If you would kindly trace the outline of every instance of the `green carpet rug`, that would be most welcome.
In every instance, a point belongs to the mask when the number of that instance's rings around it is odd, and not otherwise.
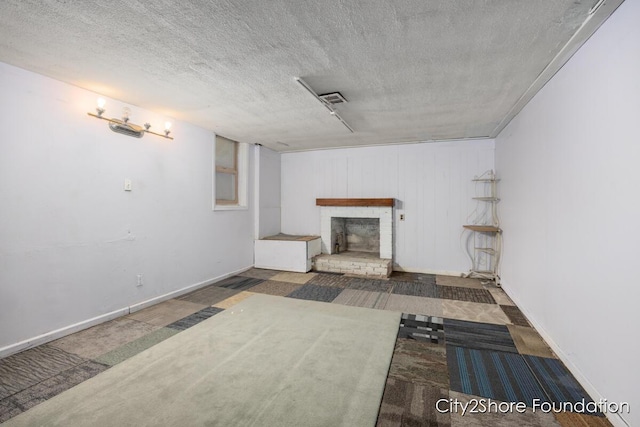
[[[9,420],[5,426],[42,425],[92,426],[165,426],[188,425],[253,426],[375,426],[400,320],[400,313],[265,295],[254,295],[232,307],[140,353],[102,373]]]

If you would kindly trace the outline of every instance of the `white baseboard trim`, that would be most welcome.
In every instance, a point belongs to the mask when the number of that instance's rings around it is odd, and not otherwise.
[[[461,277],[466,273],[456,271],[425,269],[406,267],[402,267],[394,263],[393,267],[393,271],[406,272],[441,275],[448,276],[452,276]]]
[[[241,273],[248,270],[254,266],[248,266],[248,267],[191,285],[172,292],[161,295],[130,306],[125,307],[49,332],[0,348],[0,359],[30,348],[40,345],[71,334],[137,311],[142,309],[193,291]]]
[[[555,342],[548,333],[536,320],[528,311],[515,295],[506,282],[502,281],[501,287],[522,312],[527,319],[550,347],[589,395],[597,402],[601,399],[605,399],[581,371]],[[630,426],[620,414],[612,413],[606,413],[607,419],[616,427],[628,427]]]

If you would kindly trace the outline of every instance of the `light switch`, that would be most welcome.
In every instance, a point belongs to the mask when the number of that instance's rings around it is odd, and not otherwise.
[[[131,179],[125,179],[124,184],[124,190],[127,191],[132,191],[132,183]]]

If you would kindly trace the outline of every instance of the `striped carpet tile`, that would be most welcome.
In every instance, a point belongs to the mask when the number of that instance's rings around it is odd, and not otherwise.
[[[371,291],[378,292],[390,292],[392,287],[392,283],[388,281],[384,280],[368,279],[356,278],[352,278],[348,285],[348,288],[351,289]]]
[[[331,287],[306,284],[288,295],[286,297],[324,302],[331,302],[342,292],[342,288]]]
[[[256,285],[264,281],[261,279],[239,276],[234,276],[229,278],[215,284],[215,286],[239,291],[243,291],[247,290]]]
[[[438,294],[437,289],[435,283],[421,283],[411,282],[395,281],[393,283],[392,294],[398,294],[405,295],[426,297],[433,298],[437,298]]]
[[[504,325],[449,319],[444,319],[444,333],[447,344],[460,347],[472,348],[481,350],[502,351],[514,353],[518,353],[517,348],[511,336],[509,329]]]
[[[398,336],[398,338],[407,338],[425,342],[438,343],[444,343],[443,319],[439,317],[409,314],[403,313],[401,317],[401,321]]]
[[[225,310],[220,308],[214,307],[208,307],[199,311],[170,324],[166,327],[178,330],[184,330],[189,328]]]
[[[491,304],[496,304],[496,301],[488,290],[484,289],[467,288],[461,287],[437,285],[437,297],[445,299]]]
[[[562,404],[566,402],[574,403],[583,401],[588,403],[593,401],[562,363],[559,359],[547,358],[525,355],[524,359],[531,370],[548,395],[551,402]],[[603,414],[599,412],[592,412],[584,410],[586,414],[599,415]]]
[[[473,349],[447,345],[447,357],[451,390],[487,398],[508,402],[525,402],[527,406],[532,407],[534,398],[545,402],[549,400],[522,356],[517,354]]]

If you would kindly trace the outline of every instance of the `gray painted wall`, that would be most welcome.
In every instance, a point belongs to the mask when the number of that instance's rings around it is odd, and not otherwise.
[[[0,350],[4,347],[186,287],[210,280],[253,265],[253,207],[243,211],[212,211],[213,134],[196,126],[173,121],[173,141],[151,135],[138,139],[114,133],[108,129],[106,122],[89,117],[86,112],[95,110],[97,94],[4,64],[0,63],[0,123],[3,131],[0,146]],[[166,116],[107,99],[106,115],[119,117],[124,106],[131,107],[131,121],[138,124],[149,121],[155,129],[162,129]],[[132,179],[133,192],[122,191],[125,178]],[[137,287],[137,274],[143,274],[143,286]]]

